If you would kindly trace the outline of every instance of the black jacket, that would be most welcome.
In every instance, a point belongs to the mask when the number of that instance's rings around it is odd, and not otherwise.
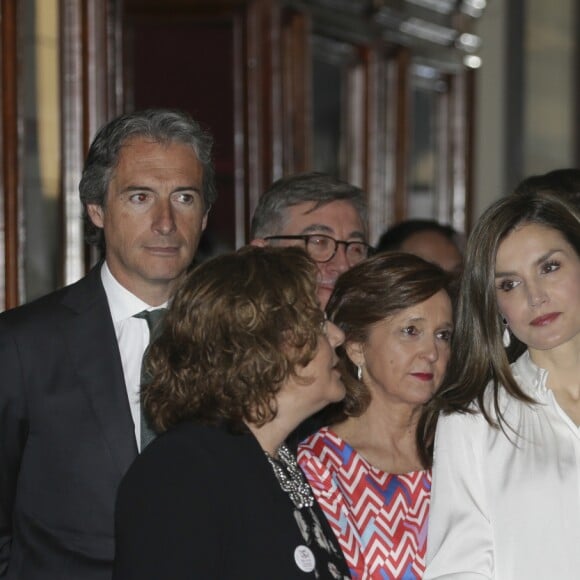
[[[110,580],[114,553],[114,503],[119,482],[137,453],[137,448],[117,342],[98,266],[77,283],[29,304],[0,315],[0,578],[14,580]]]
[[[285,580],[316,577],[314,572],[306,573],[296,564],[295,551],[306,543],[297,523],[293,505],[288,496],[281,488],[257,440],[250,434],[235,435],[222,428],[183,423],[157,439],[137,458],[120,486],[116,514],[117,554],[113,580],[230,580]],[[341,577],[350,577],[334,535],[316,502],[314,508],[326,538],[331,540],[336,551]],[[315,555],[320,578],[331,578],[324,558],[325,553],[314,541],[309,545]]]

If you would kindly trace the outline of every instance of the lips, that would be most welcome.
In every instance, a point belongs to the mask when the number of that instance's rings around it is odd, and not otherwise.
[[[323,281],[319,282],[319,287],[327,289],[331,291],[333,290],[335,285],[335,281]]]
[[[154,247],[150,246],[146,248],[148,252],[159,255],[173,255],[179,251],[179,248],[175,246],[156,246]]]
[[[540,327],[548,325],[554,321],[554,320],[560,316],[560,312],[553,312],[543,315],[539,316],[533,319],[529,324],[533,326]]]
[[[415,373],[411,373],[411,375],[420,380],[425,381],[431,381],[433,378],[433,373],[421,372],[417,372]]]

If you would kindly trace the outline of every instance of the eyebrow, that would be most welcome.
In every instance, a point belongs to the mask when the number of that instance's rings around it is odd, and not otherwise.
[[[143,185],[144,186],[134,185],[130,185],[122,189],[121,193],[139,192],[140,191],[155,192],[156,190],[154,188]],[[199,193],[201,192],[200,188],[195,185],[190,185],[186,186],[181,186],[177,187],[171,191],[171,193],[182,192],[186,192],[193,191]]]
[[[302,230],[300,234],[322,233],[334,236],[335,234],[334,230],[328,226],[321,224],[311,224]],[[353,238],[359,238],[364,242],[365,237],[363,232],[357,230],[352,232],[348,235],[348,239]]]
[[[547,252],[538,258],[534,263],[535,267],[539,265],[546,260],[550,258],[554,254],[565,250],[557,248],[556,249],[552,249]],[[495,272],[495,278],[499,278],[501,277],[517,275],[517,272],[513,271],[507,271],[503,272]]]
[[[427,318],[423,316],[415,316],[417,317],[412,317],[405,320],[406,325],[407,324],[412,323],[417,323],[426,322]],[[438,325],[438,329],[439,328],[453,329],[454,327],[453,322],[449,321],[445,321]]]
[[[406,319],[407,322],[421,322],[425,321],[425,317],[421,316],[411,316],[411,317]]]

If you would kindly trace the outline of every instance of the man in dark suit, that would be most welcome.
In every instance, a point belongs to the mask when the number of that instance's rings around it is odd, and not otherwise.
[[[118,484],[140,448],[141,432],[139,389],[142,355],[150,339],[147,321],[134,315],[166,305],[183,273],[192,262],[215,194],[211,156],[212,139],[187,114],[166,110],[151,110],[120,116],[101,129],[90,147],[79,188],[90,241],[100,245],[106,258],[77,283],[0,316],[0,578],[15,580],[109,580],[114,556],[114,504]]]

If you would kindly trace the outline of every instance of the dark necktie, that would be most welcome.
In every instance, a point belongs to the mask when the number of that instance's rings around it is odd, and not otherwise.
[[[165,314],[167,309],[163,308],[152,310],[144,310],[133,317],[144,319],[147,323],[150,335],[149,344],[151,344],[159,334],[161,329],[161,322]],[[149,419],[142,404],[141,393],[140,395],[140,418],[141,432],[140,443],[141,441],[140,451],[142,452],[149,443],[157,436],[151,425]],[[141,387],[152,379],[146,369],[145,360],[149,346],[144,353],[141,368]]]

